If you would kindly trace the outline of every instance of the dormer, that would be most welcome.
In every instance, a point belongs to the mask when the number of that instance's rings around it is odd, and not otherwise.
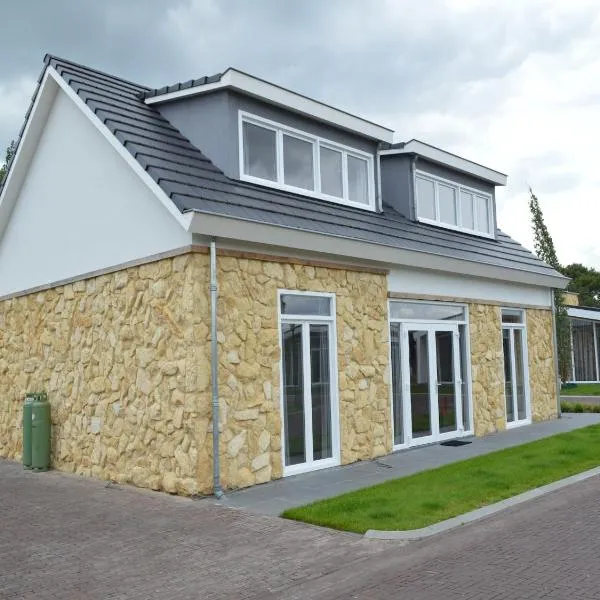
[[[391,145],[393,131],[354,115],[230,68],[223,73],[152,91],[145,94],[144,102],[153,106],[199,148],[230,178],[300,194],[321,200],[373,211],[380,208],[377,151],[381,144]]]
[[[417,140],[412,140],[406,143],[396,144],[381,152],[382,199],[384,203],[409,219],[482,237],[496,238],[495,186],[506,186],[507,176],[499,172]]]

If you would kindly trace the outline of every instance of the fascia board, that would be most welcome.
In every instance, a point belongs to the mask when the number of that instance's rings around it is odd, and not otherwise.
[[[600,321],[600,311],[592,310],[587,309],[583,307],[567,307],[567,313],[569,317],[585,319],[589,320]]]

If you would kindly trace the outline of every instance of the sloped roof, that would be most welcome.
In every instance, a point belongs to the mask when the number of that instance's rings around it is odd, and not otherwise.
[[[331,203],[228,178],[192,143],[152,106],[145,104],[142,98],[151,92],[150,88],[53,56],[47,56],[45,62],[54,69],[123,145],[183,213],[192,211],[279,226],[286,228],[347,238],[395,248],[466,260],[553,277],[563,277],[503,232],[499,231],[496,240],[474,236],[411,221],[384,204],[384,212],[377,213]]]

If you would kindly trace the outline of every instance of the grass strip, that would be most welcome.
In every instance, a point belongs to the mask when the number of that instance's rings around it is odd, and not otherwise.
[[[588,384],[577,384],[573,386],[563,386],[561,389],[561,396],[600,396],[600,383],[590,383]]]
[[[421,528],[502,500],[532,489],[596,467],[600,465],[600,424],[580,429],[415,474],[286,511],[281,515],[287,518],[341,530],[362,533],[369,529],[388,530],[405,530]]]

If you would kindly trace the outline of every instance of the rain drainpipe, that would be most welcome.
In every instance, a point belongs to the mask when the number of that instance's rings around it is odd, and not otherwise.
[[[555,291],[551,289],[552,327],[553,333],[554,358],[556,378],[557,404],[557,414],[558,418],[561,418],[561,399],[560,395],[561,387],[561,383],[559,370],[558,349],[555,308]]]
[[[216,257],[216,244],[214,240],[210,241],[210,284],[211,306],[211,373],[212,395],[212,423],[213,445],[213,484],[214,494],[216,498],[221,498],[223,495],[220,478],[219,423],[218,365],[217,324],[217,280]]]

